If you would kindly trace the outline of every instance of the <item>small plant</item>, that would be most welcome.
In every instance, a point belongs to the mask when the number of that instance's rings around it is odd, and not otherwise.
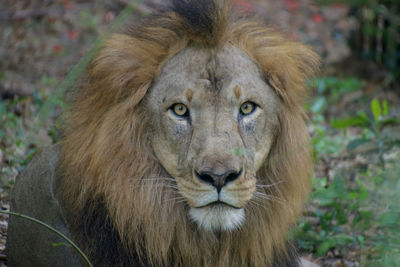
[[[314,156],[314,160],[317,161],[321,157],[325,157],[331,155],[336,155],[341,151],[346,140],[343,136],[335,134],[336,135],[330,135],[331,130],[326,123],[324,115],[329,106],[333,105],[340,100],[344,94],[354,92],[363,86],[363,82],[355,78],[340,79],[335,77],[331,77],[322,77],[314,79],[309,85],[313,88],[315,88],[316,96],[312,102],[306,105],[306,109],[311,113],[311,123],[313,130],[312,137],[312,141]]]
[[[322,114],[325,112],[329,105],[335,103],[346,93],[354,92],[355,91],[362,87],[364,83],[358,79],[354,78],[350,78],[342,79],[328,76],[324,77],[317,78],[311,81],[309,85],[310,87],[315,88],[316,96],[312,104],[307,108],[314,114]]]
[[[384,165],[383,154],[385,147],[392,145],[393,141],[382,135],[382,130],[384,126],[391,124],[396,124],[400,123],[400,118],[389,117],[389,108],[386,100],[380,101],[376,99],[371,101],[370,109],[366,111],[361,111],[355,116],[342,119],[331,119],[330,124],[337,129],[343,129],[345,133],[348,127],[360,127],[364,129],[362,136],[351,141],[347,146],[347,150],[352,151],[363,145],[368,147],[372,150],[377,149],[379,154],[379,159],[383,167]]]
[[[338,176],[328,185],[326,178],[319,178],[313,179],[313,183],[314,191],[311,197],[313,203],[317,205],[316,210],[308,212],[307,216],[318,223],[318,227],[312,226],[309,220],[301,222],[297,231],[298,243],[299,248],[306,251],[314,252],[319,256],[325,255],[330,249],[335,248],[339,249],[342,254],[346,254],[348,246],[363,246],[364,236],[360,234],[349,234],[347,229],[350,223],[357,224],[355,221],[349,218],[354,218],[353,214],[358,213],[358,218],[363,221],[371,219],[371,213],[368,211],[359,212],[360,204],[367,199],[368,193],[365,187],[358,182],[356,186],[349,187],[342,176]]]
[[[368,103],[366,110],[356,111],[355,116],[327,120],[325,116],[342,105],[340,102],[346,94],[354,93],[363,87],[365,83],[355,78],[341,79],[330,77],[323,77],[315,80],[309,84],[315,88],[316,95],[313,101],[306,106],[311,116],[310,129],[315,163],[329,170],[324,178],[319,171],[320,177],[313,179],[313,190],[307,211],[294,232],[297,244],[301,251],[324,257],[331,253],[336,257],[352,258],[349,253],[356,251],[357,257],[354,261],[358,261],[364,266],[396,266],[400,257],[400,239],[398,233],[400,229],[400,207],[397,203],[399,183],[398,179],[400,172],[393,169],[395,159],[386,159],[386,170],[372,162],[363,163],[353,166],[351,171],[342,168],[338,164],[355,160],[355,155],[365,156],[368,151],[374,152],[378,151],[380,161],[383,165],[384,156],[396,141],[385,133],[386,126],[398,125],[400,119],[392,116],[387,101],[374,99],[366,103],[367,98],[357,99],[357,104]],[[369,146],[370,150],[365,151],[364,146]],[[346,110],[346,114],[353,111]]]

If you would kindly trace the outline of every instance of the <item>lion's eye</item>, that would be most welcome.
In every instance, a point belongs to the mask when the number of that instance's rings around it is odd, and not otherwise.
[[[249,115],[254,112],[256,108],[256,104],[252,103],[254,102],[246,101],[248,102],[243,103],[240,108],[240,113],[243,115]]]
[[[188,108],[186,107],[187,106],[181,103],[177,103],[179,104],[174,104],[170,109],[172,110],[174,114],[180,117],[184,117],[188,115]]]

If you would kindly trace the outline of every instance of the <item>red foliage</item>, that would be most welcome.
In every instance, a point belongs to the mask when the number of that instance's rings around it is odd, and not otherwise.
[[[62,46],[58,44],[53,46],[53,51],[56,53],[60,52],[62,50]]]
[[[72,30],[68,32],[68,35],[69,39],[74,40],[76,40],[78,38],[79,34],[80,33],[76,30]]]
[[[285,0],[285,3],[288,8],[289,9],[293,10],[298,9],[299,6],[298,1],[294,0]]]
[[[315,23],[319,23],[323,21],[324,19],[323,15],[318,13],[316,13],[312,15],[312,21],[317,22]]]

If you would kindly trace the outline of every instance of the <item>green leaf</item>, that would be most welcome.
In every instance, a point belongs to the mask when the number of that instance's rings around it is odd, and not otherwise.
[[[24,161],[23,160],[20,164],[22,165],[20,166],[26,166],[30,161],[36,152],[36,149],[30,149],[28,152],[28,154]]]
[[[61,243],[53,243],[52,246],[54,247],[63,246],[67,246],[67,244],[63,242],[59,242]]]
[[[327,184],[327,179],[326,177],[320,178],[315,178],[315,176],[312,180],[313,188],[317,190],[322,189],[324,190]]]
[[[329,186],[328,188],[322,188],[312,193],[313,200],[314,199],[318,201],[320,206],[325,206],[334,205],[337,201],[337,199],[341,199],[345,197],[346,190],[343,178],[339,176],[337,176],[332,182]]]
[[[329,189],[333,189],[336,194],[338,198],[339,197],[341,198],[345,196],[346,190],[345,182],[343,177],[341,176],[336,176],[329,187]]]
[[[363,186],[361,189],[360,194],[360,202],[364,202],[368,197],[368,193],[367,189]]]
[[[383,114],[384,116],[388,116],[389,112],[388,104],[386,98],[384,101],[383,99],[382,106],[383,110]]]
[[[232,153],[233,155],[238,156],[239,154],[239,148],[234,148],[233,150],[232,148]]]
[[[347,244],[352,243],[354,241],[354,237],[352,236],[351,236],[344,234],[339,234],[335,236],[335,240],[337,244],[343,246]]]
[[[363,219],[371,219],[373,216],[373,212],[370,210],[362,210],[358,213],[360,213],[360,217]]]
[[[331,126],[337,129],[344,129],[350,126],[357,126],[366,128],[368,126],[368,122],[369,122],[366,116],[363,116],[359,115],[361,116],[349,117],[351,118],[337,119],[331,119],[330,122]]]
[[[318,256],[322,256],[326,254],[329,250],[335,246],[335,244],[333,240],[327,239],[318,246],[317,250],[317,254]]]
[[[381,125],[383,126],[390,125],[395,125],[400,124],[400,118],[387,118],[389,119],[385,119],[381,121]]]
[[[381,106],[379,102],[379,100],[375,99],[371,102],[371,110],[372,112],[376,123],[378,123],[380,118],[382,114]]]
[[[386,226],[393,225],[397,223],[399,219],[399,213],[397,213],[393,211],[389,211],[389,212],[382,214],[379,220],[379,221],[382,226]]]
[[[249,150],[247,149],[243,149],[236,148],[232,149],[232,154],[236,156],[243,155],[245,155],[249,153]]]
[[[321,79],[317,79],[316,78],[315,83],[317,87],[317,91],[319,94],[323,94],[325,92],[326,88],[326,83],[324,79],[322,77]]]
[[[310,110],[314,113],[322,113],[325,109],[327,105],[326,97],[320,96],[314,102],[310,108]]]
[[[347,216],[344,211],[343,209],[338,209],[337,212],[336,216],[337,224],[342,225],[346,223],[348,221]]]
[[[382,184],[384,180],[384,178],[380,176],[376,176],[375,178],[374,176],[374,183],[378,185]]]
[[[348,151],[352,151],[356,149],[358,147],[370,141],[371,140],[365,139],[356,139],[349,142],[349,143],[346,148],[347,148]]]
[[[62,108],[64,109],[66,108],[66,104],[63,101],[63,100],[58,97],[50,97],[49,99],[53,104],[57,105]]]
[[[349,192],[348,198],[351,199],[358,199],[359,198],[359,194],[356,192],[351,192],[350,194]]]

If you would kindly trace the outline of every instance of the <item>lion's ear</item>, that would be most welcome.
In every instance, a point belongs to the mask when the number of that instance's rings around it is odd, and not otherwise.
[[[304,100],[307,95],[307,91],[305,85],[306,80],[313,75],[320,65],[320,58],[312,49],[305,45],[286,39],[280,34],[266,27],[259,21],[251,21],[249,22],[240,22],[234,25],[232,32],[232,41],[258,63],[266,78],[288,106],[297,106]]]
[[[314,75],[320,64],[320,58],[310,47],[294,42],[288,42],[280,47],[276,47],[272,57],[274,62],[270,60],[262,60],[261,63],[268,80],[285,102],[289,106],[301,104],[307,95],[306,81]],[[270,55],[265,55],[265,58],[272,56]]]
[[[86,92],[92,95],[101,95],[106,100],[117,102],[125,98],[129,95],[133,95],[140,94],[143,98],[144,93],[137,90],[149,84],[154,77],[157,67],[157,63],[154,59],[161,48],[155,47],[150,41],[145,44],[138,39],[125,34],[114,34],[104,45],[90,64],[87,74],[89,84],[85,87],[92,92]],[[139,95],[134,98],[141,98]],[[98,91],[103,89],[103,93]]]

